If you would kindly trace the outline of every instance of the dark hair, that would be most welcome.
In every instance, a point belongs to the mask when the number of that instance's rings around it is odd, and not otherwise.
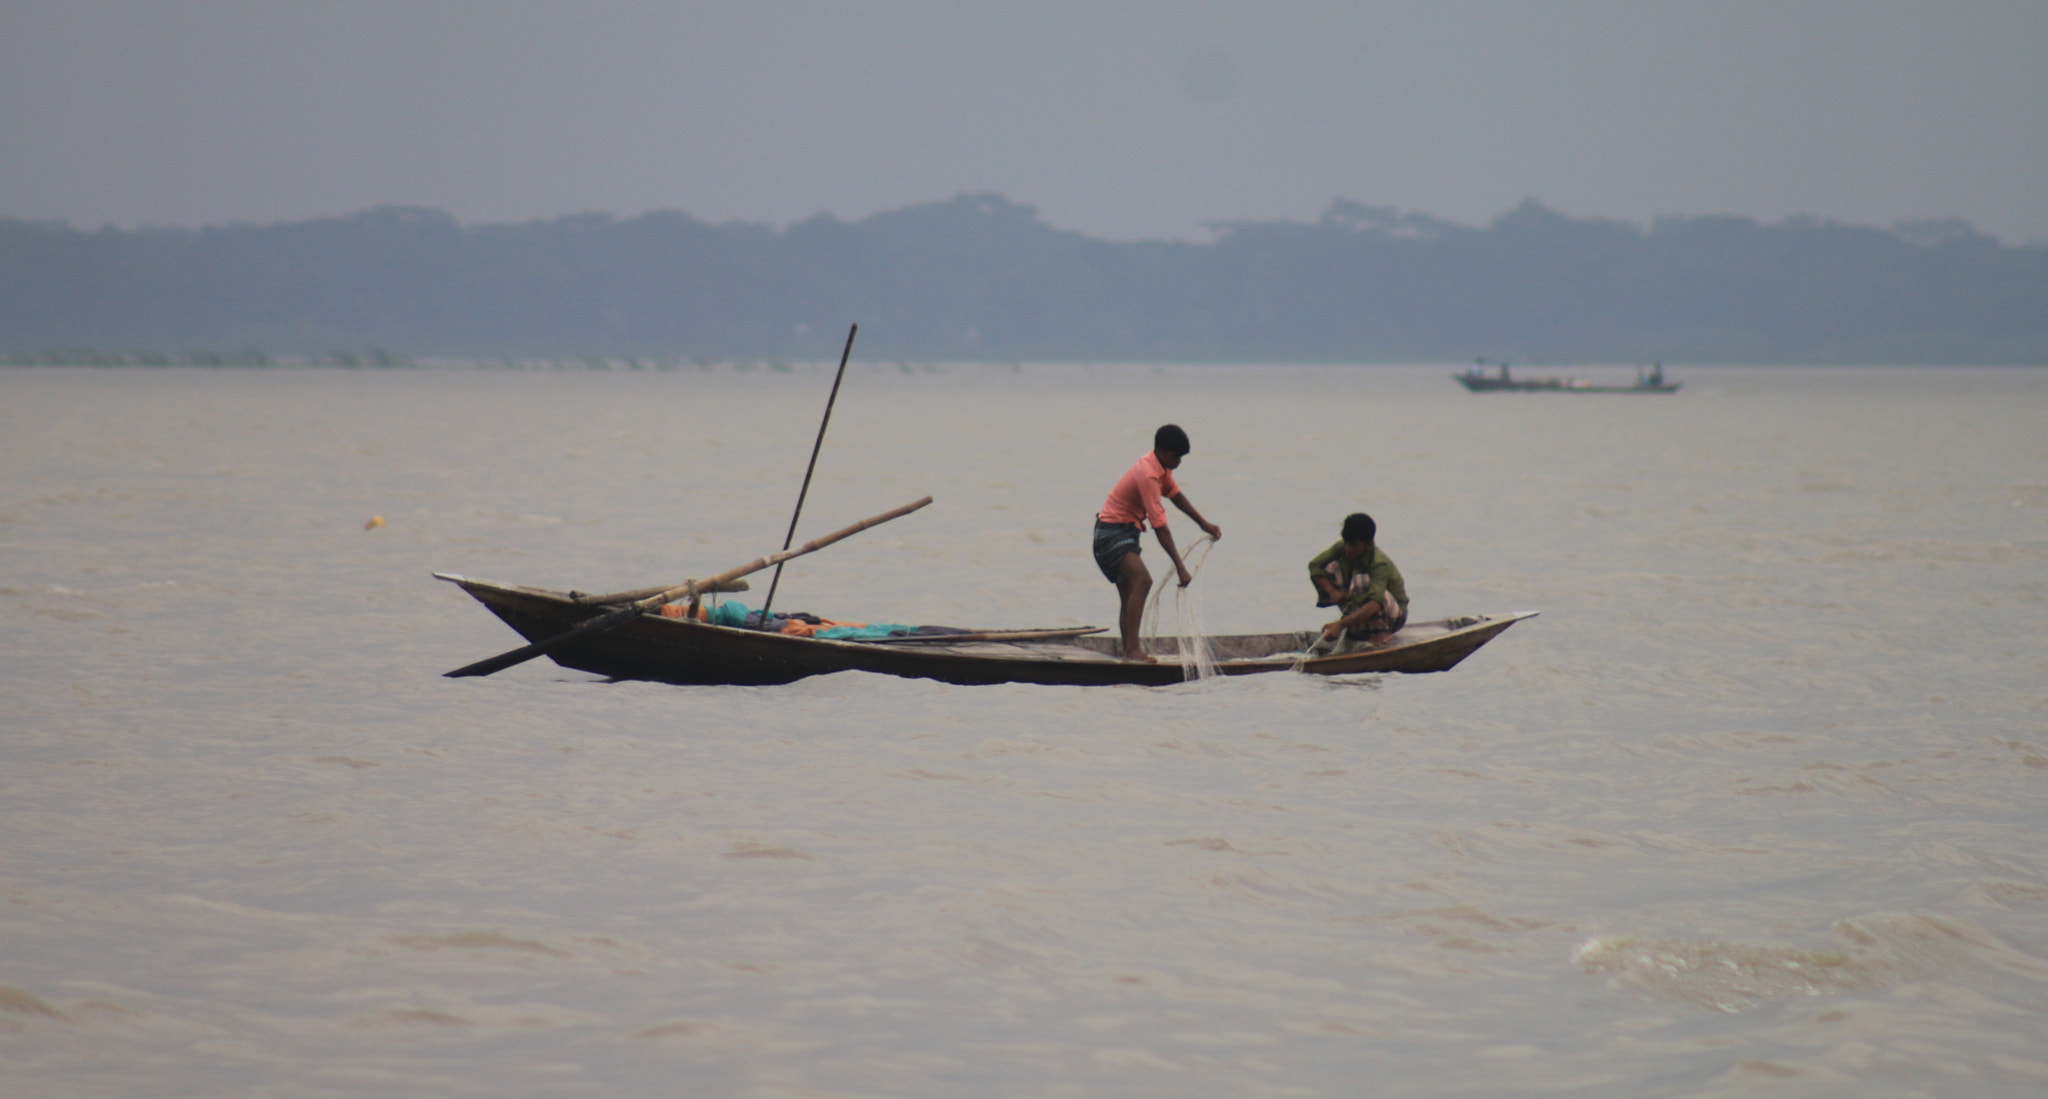
[[[1342,525],[1341,538],[1347,543],[1360,543],[1369,544],[1374,541],[1376,534],[1376,523],[1367,513],[1352,513],[1346,517]]]
[[[1166,424],[1156,430],[1154,440],[1154,449],[1180,454],[1184,456],[1190,452],[1190,443],[1186,432],[1176,424]]]

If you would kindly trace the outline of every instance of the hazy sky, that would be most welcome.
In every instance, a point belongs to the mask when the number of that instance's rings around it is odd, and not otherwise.
[[[792,222],[826,210],[843,219],[984,190],[1036,207],[1050,224],[1113,239],[1206,238],[1205,221],[1315,218],[1337,196],[1480,225],[1527,197],[1574,216],[1646,221],[1657,214],[1734,213],[1771,221],[1802,212],[1868,226],[1924,217],[1959,216],[2010,243],[2048,242],[2048,0],[1707,0],[1430,0],[1340,3],[1026,0],[1010,3],[585,0],[0,0],[0,217],[64,220],[80,227],[270,223],[400,204],[445,208],[467,223],[669,208],[714,221]]]

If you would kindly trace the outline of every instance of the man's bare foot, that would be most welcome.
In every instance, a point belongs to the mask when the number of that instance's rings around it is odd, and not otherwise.
[[[1127,650],[1122,657],[1123,661],[1132,662],[1157,664],[1157,659],[1141,650]]]

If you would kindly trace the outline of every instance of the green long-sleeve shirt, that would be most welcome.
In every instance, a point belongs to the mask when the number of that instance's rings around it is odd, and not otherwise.
[[[1395,603],[1404,610],[1410,604],[1401,573],[1388,556],[1374,544],[1366,553],[1354,557],[1347,554],[1344,541],[1340,540],[1310,560],[1307,569],[1313,583],[1315,577],[1324,575],[1326,567],[1333,562],[1338,562],[1341,571],[1340,588],[1348,591],[1353,578],[1362,574],[1369,576],[1369,583],[1363,593],[1349,598],[1344,603],[1345,614],[1390,592]]]

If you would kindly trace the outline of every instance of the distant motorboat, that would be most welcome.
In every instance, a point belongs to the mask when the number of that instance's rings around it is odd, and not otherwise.
[[[1675,393],[1683,383],[1665,381],[1660,363],[1639,374],[1637,381],[1629,385],[1595,384],[1582,379],[1549,377],[1524,379],[1512,378],[1506,363],[1501,363],[1496,373],[1486,373],[1476,366],[1453,377],[1471,392],[1635,393],[1640,394]]]

